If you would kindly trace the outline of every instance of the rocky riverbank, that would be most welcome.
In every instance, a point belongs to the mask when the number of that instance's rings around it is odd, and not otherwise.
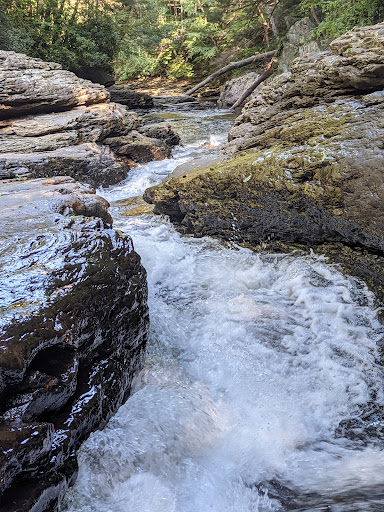
[[[146,126],[138,115],[109,100],[110,95],[104,87],[81,79],[53,63],[47,63],[12,52],[0,52],[0,213],[3,234],[0,247],[0,512],[31,511],[40,512],[57,510],[66,490],[76,476],[76,450],[92,431],[102,427],[129,395],[132,379],[142,365],[149,324],[146,273],[129,237],[114,230],[108,202],[96,194],[92,186],[107,185],[121,181],[135,162],[164,158],[179,140],[167,124]],[[75,182],[75,178],[89,184]]]
[[[167,124],[157,125],[156,135],[152,128],[150,137],[144,120],[122,104],[110,102],[111,93],[102,86],[79,78],[72,73],[62,69],[60,65],[30,58],[25,55],[12,52],[0,51],[0,178],[25,177],[46,177],[65,174],[96,186],[109,186],[125,179],[130,168],[137,163],[165,158],[170,155],[171,147],[180,141]],[[137,94],[129,104],[130,108],[151,106],[153,102]],[[124,90],[117,89],[113,94],[124,96]],[[168,137],[172,132],[173,138]]]
[[[200,236],[211,235],[248,245],[257,250],[288,251],[293,249],[314,250],[328,255],[354,274],[365,279],[382,298],[384,291],[384,187],[383,183],[384,97],[384,24],[354,30],[332,42],[328,51],[312,53],[295,60],[289,73],[283,73],[264,86],[256,97],[246,104],[229,135],[229,142],[219,164],[213,162],[196,171],[188,171],[146,192],[146,199],[155,204],[155,212],[169,215],[182,231]]]

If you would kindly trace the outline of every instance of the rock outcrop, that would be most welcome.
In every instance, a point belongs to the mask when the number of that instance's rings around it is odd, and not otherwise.
[[[113,230],[107,202],[96,195],[91,187],[77,183],[72,178],[60,177],[33,181],[0,183],[0,215],[4,234],[0,247],[0,293],[1,297],[0,322],[0,510],[10,512],[33,511],[37,512],[57,510],[64,493],[76,473],[76,451],[82,441],[94,430],[101,427],[128,396],[133,375],[141,367],[148,327],[148,313],[146,301],[146,274],[130,238]]]
[[[62,109],[66,109],[81,105],[86,105],[104,102],[109,100],[109,93],[103,86],[78,78],[71,72],[62,69],[59,64],[31,58],[19,53],[4,51],[0,51],[0,119],[7,117],[16,117],[24,114],[54,112]]]
[[[384,192],[383,172],[384,152],[384,24],[354,30],[332,42],[330,50],[301,57],[293,62],[291,72],[276,77],[263,87],[257,96],[246,105],[229,134],[230,142],[226,149],[226,159],[220,163],[179,177],[147,191],[146,198],[155,204],[155,212],[168,214],[184,230],[200,236],[208,234],[247,244],[259,250],[313,249],[326,254],[356,275],[364,278],[383,298],[384,294]]]
[[[312,33],[315,29],[317,24],[308,17],[306,17],[299,20],[290,27],[287,33],[281,53],[278,60],[278,73],[289,72],[292,62],[296,57],[305,55],[309,53],[317,52],[322,49],[319,41],[315,39]]]
[[[12,52],[0,51],[0,178],[8,178],[20,176],[37,177],[60,175],[69,175],[98,187],[112,185],[126,178],[129,170],[135,162],[145,162],[153,159],[151,151],[141,154],[137,160],[133,151],[130,155],[116,152],[108,145],[103,144],[106,138],[124,137],[132,133],[132,137],[140,127],[144,128],[144,121],[124,106],[110,101],[110,93],[102,86],[79,78],[72,73],[64,70],[58,64],[45,62]],[[156,148],[160,146],[166,148],[161,152],[155,149],[156,158],[163,158],[170,155],[170,136],[175,134],[169,129],[168,139],[159,133],[160,137],[150,143]],[[157,137],[153,131],[152,138]]]

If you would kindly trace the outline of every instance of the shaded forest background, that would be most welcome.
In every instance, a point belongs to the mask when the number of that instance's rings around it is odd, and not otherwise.
[[[78,73],[83,67],[113,70],[118,80],[154,76],[165,76],[171,79],[200,77],[232,60],[239,60],[257,53],[277,48],[284,40],[285,33],[294,22],[306,15],[311,16],[317,26],[315,30],[317,37],[324,39],[332,39],[354,26],[368,24],[382,20],[384,16],[384,2],[380,0],[225,0],[0,0],[0,49],[12,50],[45,60],[59,62],[65,68]]]

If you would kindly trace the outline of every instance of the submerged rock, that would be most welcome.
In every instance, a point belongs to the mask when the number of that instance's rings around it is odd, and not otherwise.
[[[133,375],[141,367],[148,326],[146,275],[130,238],[112,230],[107,201],[95,195],[91,187],[82,185],[67,177],[46,180],[0,183],[1,218],[4,234],[0,248],[0,292],[1,298],[0,321],[1,350],[0,355],[0,511],[55,511],[76,471],[76,451],[82,441],[94,430],[101,427],[128,396]]]
[[[330,51],[304,57],[294,61],[291,73],[282,74],[266,85],[255,98],[246,105],[231,131],[226,160],[180,176],[146,192],[146,199],[155,204],[155,212],[169,215],[185,232],[192,232],[199,236],[214,235],[248,245],[259,250],[283,251],[312,248],[328,255],[356,275],[365,279],[380,295],[384,297],[384,187],[383,183],[384,93],[384,24],[354,30],[333,42]]]

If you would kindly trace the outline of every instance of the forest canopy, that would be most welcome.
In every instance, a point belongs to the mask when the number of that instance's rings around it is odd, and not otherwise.
[[[298,19],[308,14],[317,26],[314,30],[318,38],[334,38],[354,26],[380,21],[384,16],[382,0],[376,0],[226,0],[0,0],[0,49],[22,52],[34,57],[61,63],[64,68],[77,72],[85,67],[113,70],[119,79],[164,75],[171,79],[185,78],[202,75],[214,67],[220,67],[230,60],[240,59],[278,47],[289,27]]]

